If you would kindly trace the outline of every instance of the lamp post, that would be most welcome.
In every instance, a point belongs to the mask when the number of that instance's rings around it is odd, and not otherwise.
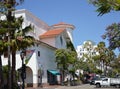
[[[20,55],[22,62],[22,71],[21,75],[22,81],[22,89],[24,89],[25,85],[24,82],[25,77],[26,79],[26,69],[25,71],[26,66],[25,66],[24,62],[25,50],[23,50],[20,54]]]

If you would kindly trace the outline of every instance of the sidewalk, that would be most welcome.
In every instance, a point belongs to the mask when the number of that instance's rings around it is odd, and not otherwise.
[[[83,83],[82,85],[74,86],[67,86],[55,85],[51,85],[40,87],[34,88],[30,87],[32,88],[24,88],[27,89],[78,89],[82,86],[84,86]]]
[[[28,87],[24,89],[56,89],[63,86],[59,85],[45,85],[42,87],[36,87],[38,88]]]

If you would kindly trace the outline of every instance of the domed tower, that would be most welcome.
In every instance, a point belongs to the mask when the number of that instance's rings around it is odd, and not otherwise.
[[[60,22],[60,23],[52,25],[51,28],[52,29],[58,28],[62,28],[65,29],[68,35],[68,39],[70,39],[73,44],[73,31],[75,28],[75,26],[70,24],[67,24],[63,22]]]

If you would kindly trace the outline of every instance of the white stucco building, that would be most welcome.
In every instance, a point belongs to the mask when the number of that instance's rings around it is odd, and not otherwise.
[[[87,60],[84,56],[84,59],[83,56],[85,54],[87,54],[89,56],[93,56],[98,55],[98,52],[94,49],[98,46],[94,44],[95,43],[89,40],[88,41],[84,41],[82,45],[78,45],[76,51],[78,55],[78,57],[79,59],[83,58],[83,59],[83,61],[87,61]]]
[[[24,19],[23,28],[31,24],[33,27],[34,25],[34,31],[32,31],[28,34],[34,37],[37,41],[37,42],[34,47],[33,47],[26,49],[26,56],[24,60],[26,61],[26,58],[30,58],[26,64],[27,68],[26,69],[26,77],[25,82],[27,86],[30,86],[37,87],[40,82],[41,81],[39,76],[42,76],[42,83],[47,83],[47,70],[57,70],[56,67],[55,58],[55,54],[54,54],[56,49],[62,48],[66,48],[66,43],[69,41],[73,42],[72,32],[75,27],[73,25],[64,23],[61,23],[50,26],[45,23],[28,11],[23,9],[24,10],[18,10],[14,13],[16,17],[23,16]],[[20,52],[22,51],[18,52],[17,51],[16,58],[16,69],[17,71],[20,67],[21,69],[22,62],[21,64]],[[3,55],[2,57],[2,63],[3,65],[7,65],[8,61]],[[1,17],[0,19],[4,19],[6,17],[2,16]],[[41,72],[42,70],[42,74]]]
[[[91,62],[92,60],[93,62],[92,57],[99,54],[96,50],[95,47],[96,49],[97,45],[95,45],[95,43],[89,40],[86,41],[85,41],[80,45],[78,45],[76,49],[78,59],[84,61],[82,62],[87,62],[91,60]],[[76,73],[78,76],[80,72],[82,75],[84,71],[82,70],[78,70],[77,69]],[[88,58],[89,58],[89,59],[88,60]]]

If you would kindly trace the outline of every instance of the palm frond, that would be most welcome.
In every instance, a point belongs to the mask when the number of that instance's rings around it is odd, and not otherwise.
[[[29,32],[33,30],[33,27],[30,25],[28,26],[23,29],[22,28],[23,35],[24,35]]]

